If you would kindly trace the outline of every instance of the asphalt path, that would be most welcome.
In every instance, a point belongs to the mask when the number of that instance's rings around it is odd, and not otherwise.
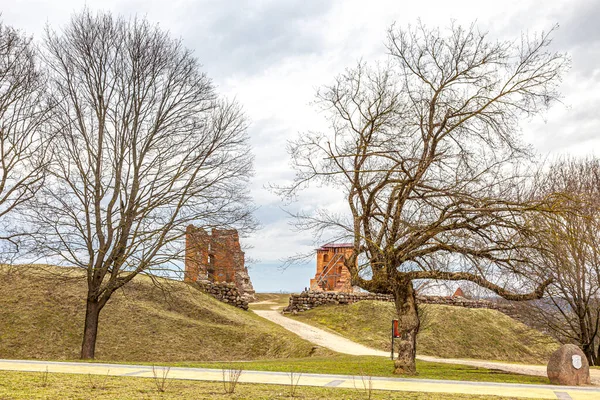
[[[600,400],[600,388],[588,387],[561,387],[549,385],[538,385],[470,382],[443,380],[354,376],[323,374],[307,374],[301,374],[298,382],[298,386],[336,387],[362,390],[370,384],[373,390],[383,390],[405,392],[450,393],[476,395],[500,396],[520,398],[574,400]],[[153,378],[154,374],[153,367],[145,365],[89,363],[77,362],[58,362],[23,360],[0,360],[0,370],[28,372],[38,372],[96,375],[124,376],[135,378]],[[171,367],[168,373],[168,379],[207,381],[223,381],[223,370],[215,369]],[[253,371],[243,371],[238,382],[261,384],[290,385],[290,374],[285,372]],[[158,375],[161,376],[164,367],[156,367]]]

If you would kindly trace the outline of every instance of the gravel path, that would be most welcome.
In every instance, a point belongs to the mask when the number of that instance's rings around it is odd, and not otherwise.
[[[343,337],[295,320],[284,316],[279,311],[259,310],[253,310],[256,314],[275,323],[296,334],[302,338],[320,346],[325,347],[340,353],[354,355],[368,355],[389,357],[390,353],[384,351],[373,349],[349,340]],[[546,365],[533,365],[474,360],[468,359],[449,359],[430,356],[418,355],[417,359],[425,361],[453,364],[457,364],[483,368],[500,370],[513,373],[538,376],[546,376]],[[591,369],[590,372],[592,384],[596,385],[600,385],[600,370],[595,369]]]
[[[370,348],[352,341],[343,337],[312,326],[286,317],[277,311],[263,310],[253,310],[256,314],[275,323],[296,334],[302,338],[315,344],[332,350],[340,353],[354,355],[366,355],[385,356],[389,357],[390,353]]]

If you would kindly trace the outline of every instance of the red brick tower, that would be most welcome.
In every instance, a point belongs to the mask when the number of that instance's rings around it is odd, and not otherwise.
[[[234,283],[243,297],[250,299],[254,297],[254,292],[245,263],[244,252],[240,249],[239,236],[236,230],[228,230],[212,229],[210,236],[204,229],[188,225],[186,232],[185,281],[207,280],[216,283]]]
[[[350,243],[340,243],[342,244],[329,243],[318,249],[316,254],[317,260],[316,274],[314,278],[310,280],[310,289],[316,291],[325,291],[352,292],[353,290],[350,279],[350,272],[344,264],[346,257],[352,254],[353,245]]]

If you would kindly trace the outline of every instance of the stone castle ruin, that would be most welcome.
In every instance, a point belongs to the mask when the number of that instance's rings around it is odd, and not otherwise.
[[[349,243],[328,243],[316,250],[316,273],[314,278],[310,280],[310,289],[299,294],[291,294],[289,304],[283,311],[296,313],[327,304],[351,304],[359,301],[370,300],[393,302],[394,299],[392,295],[363,292],[351,285],[350,273],[344,262],[351,253],[353,245]],[[523,319],[517,307],[512,302],[501,302],[485,300],[472,300],[464,292],[459,286],[452,296],[434,296],[417,294],[417,302],[421,304],[431,304],[457,306],[467,308],[482,308],[495,309],[516,319]]]
[[[310,280],[310,290],[328,292],[332,291],[337,292],[349,293],[353,291],[350,279],[350,273],[348,269],[344,264],[345,258],[351,254],[353,245],[350,243],[343,243],[337,244],[333,243],[329,243],[324,245],[316,251],[316,273],[314,278]]]
[[[204,229],[189,225],[186,231],[185,274],[184,281],[189,282],[206,281],[216,284],[233,284],[242,298],[246,301],[253,301],[255,293],[245,263],[244,253],[241,249],[237,230],[212,229],[211,234],[207,233]]]

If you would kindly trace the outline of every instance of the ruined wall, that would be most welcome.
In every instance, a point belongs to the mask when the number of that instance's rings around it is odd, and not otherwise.
[[[215,283],[204,280],[199,280],[192,283],[195,286],[202,291],[210,295],[218,300],[244,310],[248,310],[248,301],[243,298],[234,284],[230,283]]]
[[[197,228],[192,225],[189,225],[186,230],[185,269],[184,282],[194,282],[198,280],[208,280],[208,274],[209,256],[208,252],[209,248],[209,235],[202,229]]]
[[[393,302],[395,298],[391,295],[368,293],[351,293],[329,292],[320,292],[306,291],[299,294],[293,294],[290,296],[289,305],[282,311],[295,313],[308,310],[326,304],[351,304],[359,301],[370,300]],[[435,296],[417,296],[417,303],[422,304],[433,304],[455,306],[470,308],[480,308],[493,309],[504,313],[514,318],[519,319],[519,315],[518,311],[512,304],[505,302],[501,303],[484,300],[472,300],[461,297]]]
[[[218,284],[223,283],[233,284],[237,289],[241,297],[248,301],[254,300],[254,290],[245,264],[244,253],[241,249],[239,241],[239,236],[236,230],[230,230],[212,229],[210,235],[203,229],[189,225],[186,231],[185,282],[207,281]]]
[[[326,304],[351,304],[359,301],[366,300],[393,301],[393,296],[380,294],[366,293],[325,292],[305,291],[300,294],[291,294],[289,301],[289,305],[282,312],[299,312],[308,310]]]

